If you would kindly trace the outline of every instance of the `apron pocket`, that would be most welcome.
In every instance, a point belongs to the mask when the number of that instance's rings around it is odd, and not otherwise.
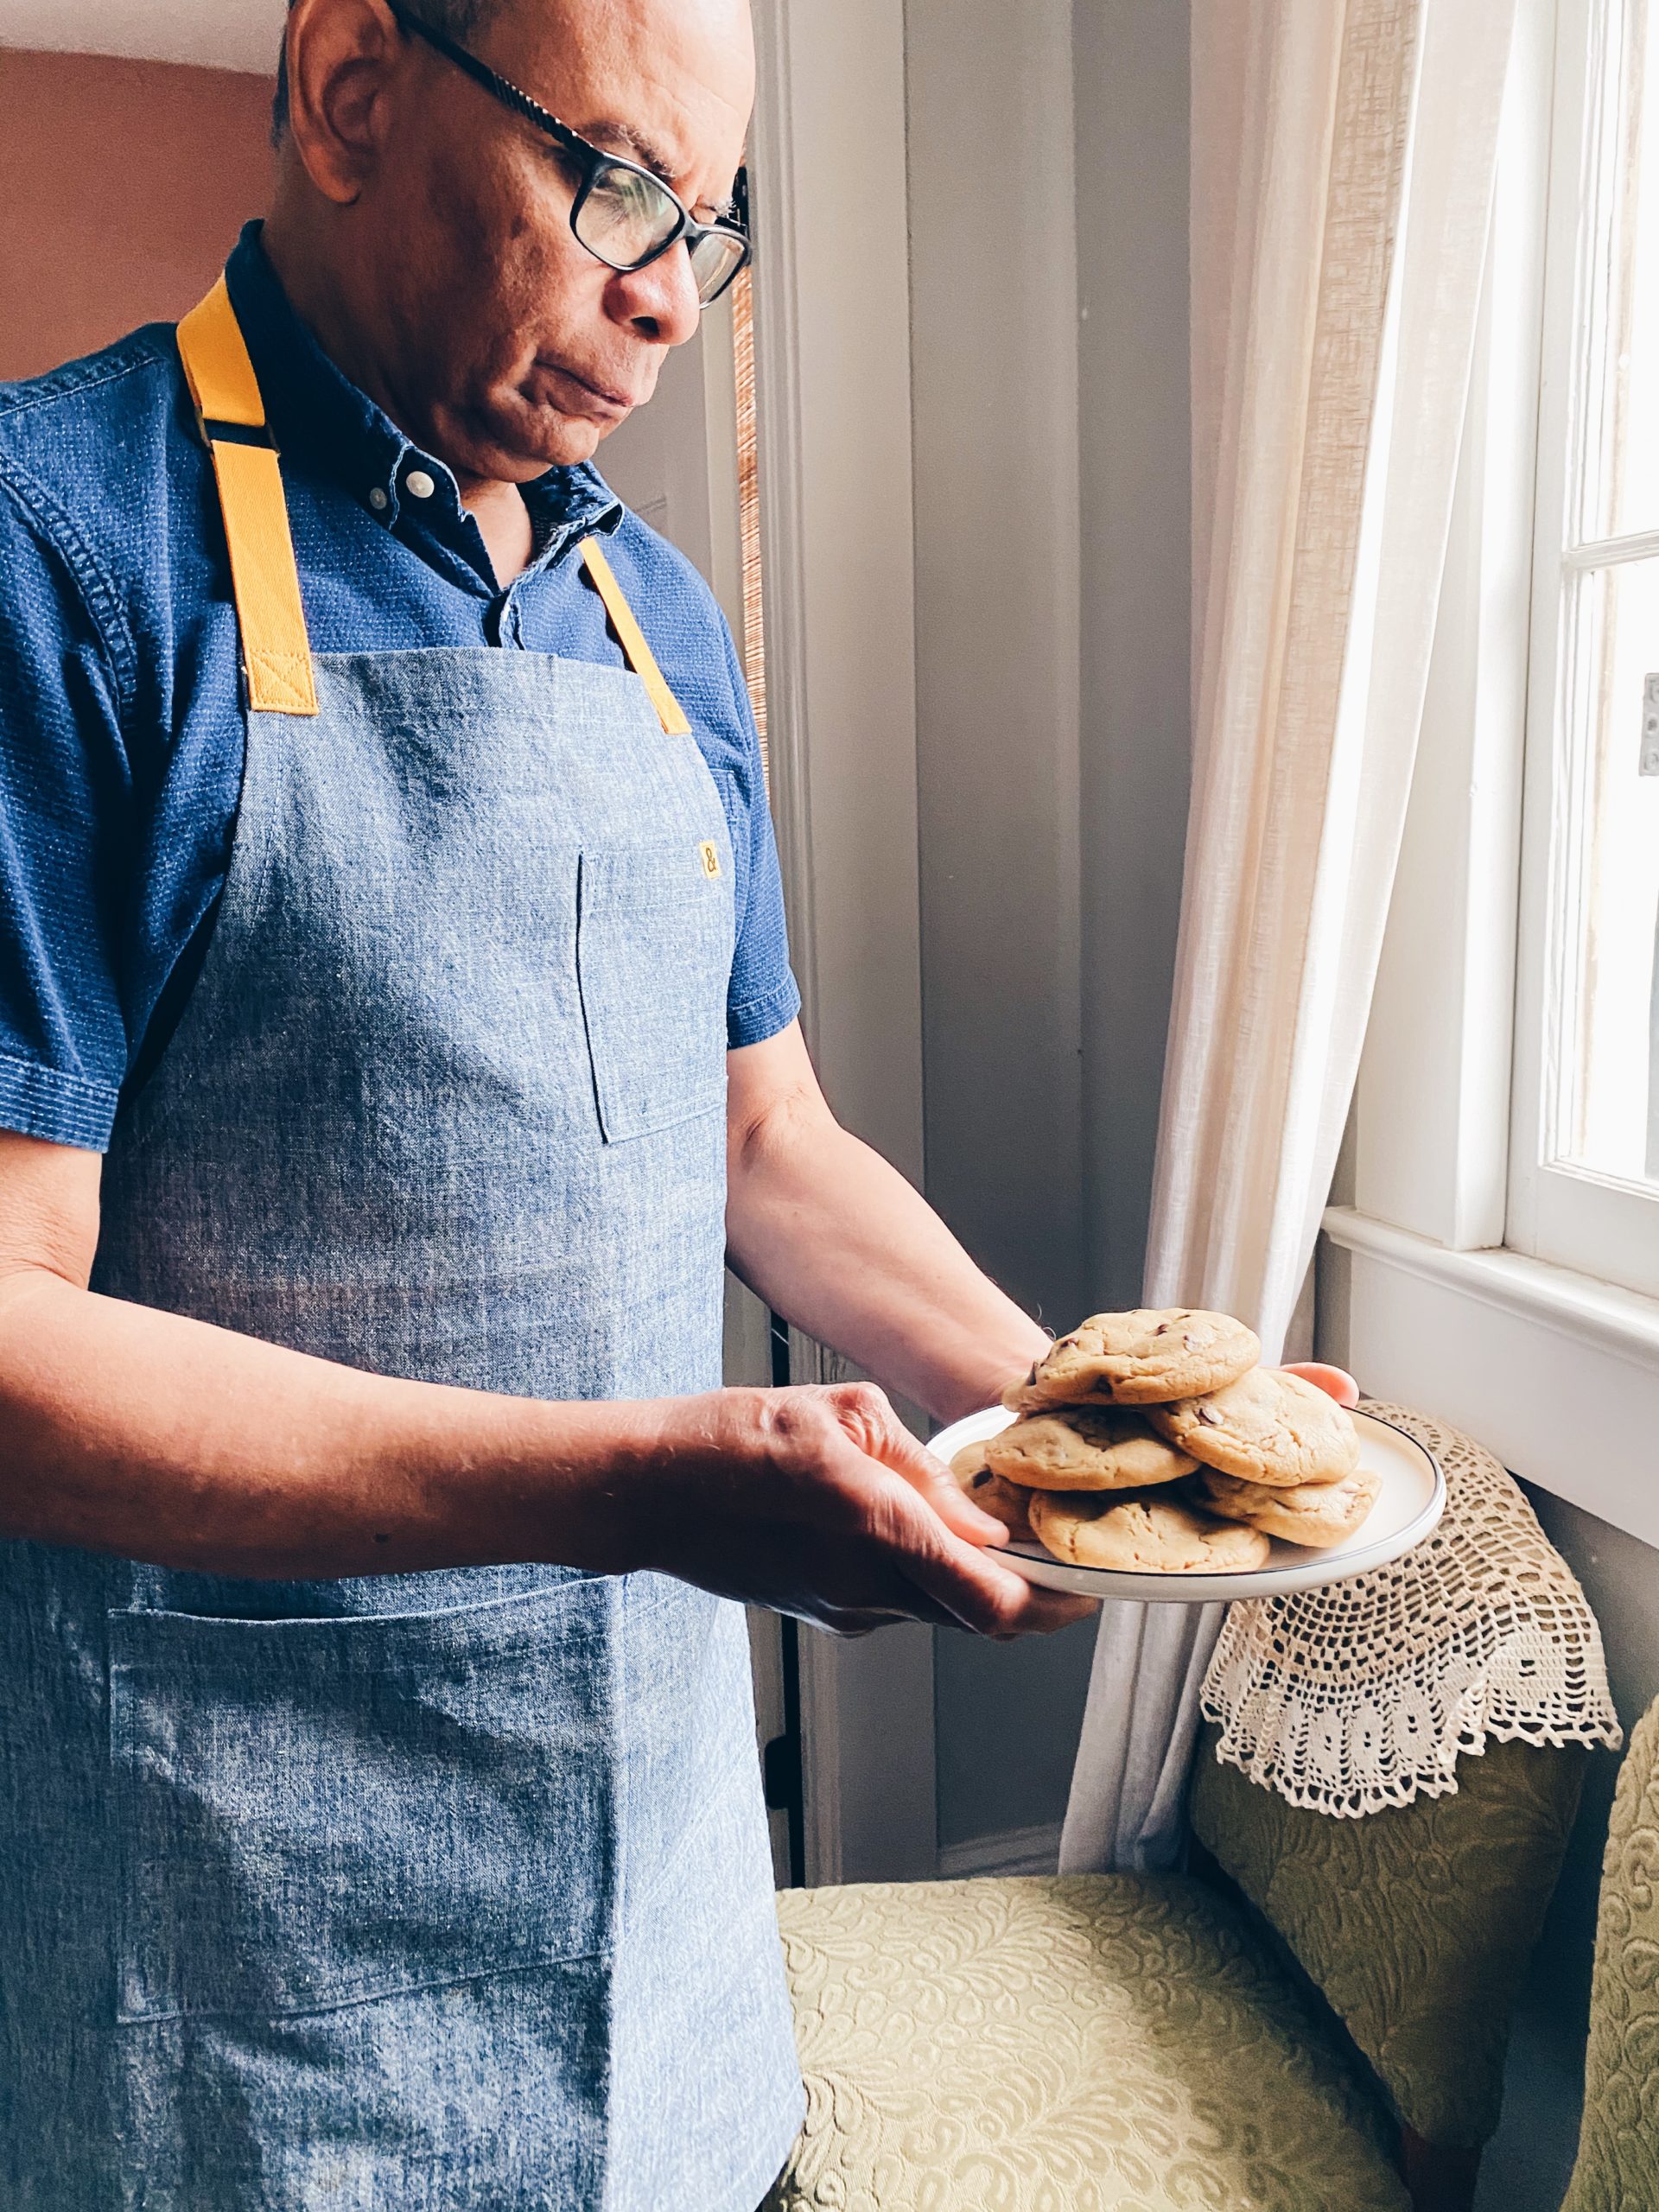
[[[589,1956],[607,1948],[614,1923],[618,1809],[612,1623],[619,1586],[595,1577],[481,1606],[430,1615],[249,1622],[133,1611],[109,1615],[111,1736],[123,1862],[117,2012],[124,2022],[226,2012],[271,2016],[314,2011],[501,1969]]]
[[[599,1117],[606,1141],[621,1142],[722,1108],[725,1101],[726,1002],[734,948],[730,852],[723,836],[717,843],[701,843],[690,836],[671,844],[583,853],[581,856],[577,936],[578,977]]]

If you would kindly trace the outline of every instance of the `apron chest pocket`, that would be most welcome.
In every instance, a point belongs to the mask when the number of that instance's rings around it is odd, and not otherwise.
[[[689,836],[671,844],[583,852],[580,864],[577,935],[578,977],[599,1121],[607,1142],[620,1143],[724,1108],[726,1090],[726,1002],[733,952],[731,867],[725,840],[714,846]]]
[[[143,1611],[110,1615],[111,1734],[123,1863],[117,2012],[126,2022],[212,2013],[294,2015],[476,1974],[595,1955],[612,1938],[616,1871],[615,1739],[607,1630],[614,1586],[594,1578],[464,1611],[430,1615],[252,1623]]]

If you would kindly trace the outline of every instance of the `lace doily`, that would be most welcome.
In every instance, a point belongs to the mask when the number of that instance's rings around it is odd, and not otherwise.
[[[1222,1726],[1217,1756],[1294,1804],[1348,1819],[1455,1790],[1458,1756],[1484,1751],[1487,1739],[1619,1746],[1623,1739],[1610,1693],[1599,1629],[1575,1578],[1547,1539],[1522,1492],[1491,1454],[1455,1430],[1403,1407],[1368,1403],[1365,1408],[1417,1438],[1440,1462],[1449,1497],[1440,1525],[1420,1548],[1389,1566],[1325,1588],[1230,1605],[1201,1692],[1204,1713]]]

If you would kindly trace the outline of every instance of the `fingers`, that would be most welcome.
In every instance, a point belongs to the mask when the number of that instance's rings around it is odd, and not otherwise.
[[[842,1604],[826,1599],[802,1597],[778,1603],[775,1609],[828,1633],[844,1637],[862,1637],[881,1628],[904,1624],[958,1629],[963,1625],[957,1618],[900,1575],[879,1578],[887,1586],[866,1602]]]
[[[847,1640],[865,1637],[881,1628],[902,1624],[912,1618],[905,1612],[826,1606],[799,1611],[795,1617],[827,1634]]]
[[[976,1547],[1001,1548],[1009,1541],[1005,1526],[974,1505],[945,1462],[926,1449],[903,1424],[883,1393],[873,1384],[854,1384],[837,1391],[837,1414],[850,1438],[864,1453],[909,1483],[956,1534]]]
[[[1030,1592],[1031,1604],[1027,1616],[1016,1633],[1046,1635],[1098,1615],[1101,1605],[1099,1599],[1031,1586]]]
[[[971,1632],[996,1638],[1047,1632],[1088,1615],[1090,1602],[1035,1587],[991,1555],[1007,1542],[1007,1530],[971,1505],[948,1468],[905,1430],[884,1395],[873,1386],[857,1383],[836,1390],[837,1414],[850,1445],[862,1454],[868,1472],[895,1477],[871,1503],[878,1508],[876,1536],[898,1553],[899,1569],[919,1597]],[[912,1600],[916,1618],[928,1618]]]
[[[896,1602],[909,1618],[1006,1641],[1032,1634],[1046,1635],[1097,1612],[1097,1600],[1034,1585],[978,1546],[961,1543],[900,1490],[893,1492],[894,1539],[905,1554],[898,1561]],[[889,1602],[885,1592],[878,1603]]]
[[[1297,1376],[1325,1391],[1341,1407],[1351,1410],[1358,1404],[1360,1395],[1359,1388],[1354,1377],[1340,1368],[1323,1363],[1299,1363],[1287,1364],[1283,1371]]]
[[[1085,1618],[1095,1609],[1090,1600],[1038,1588],[1001,1562],[995,1554],[1009,1541],[1006,1528],[974,1506],[944,1462],[928,1451],[903,1427],[882,1391],[861,1382],[802,1395],[810,1414],[816,1398],[817,1414],[804,1432],[816,1481],[828,1480],[861,1531],[855,1540],[867,1548],[861,1570],[832,1599],[833,1576],[817,1592],[784,1601],[792,1610],[838,1634],[861,1634],[897,1617],[997,1638],[1048,1633]],[[827,1398],[834,1423],[827,1436],[820,1423]]]
[[[955,1535],[982,1548],[1001,1548],[1010,1541],[1008,1528],[976,1505],[945,1463],[928,1454],[922,1455],[928,1464],[918,1473],[904,1475]]]
[[[955,1615],[954,1624],[996,1641],[1007,1641],[1031,1635],[1047,1635],[1090,1617],[1099,1610],[1096,1600],[1030,1584],[1011,1571],[992,1563],[985,1553],[972,1563],[967,1574],[951,1575],[948,1562],[929,1569],[918,1565],[910,1572],[922,1590],[932,1592]],[[971,1572],[972,1564],[988,1569],[995,1581],[990,1584]]]
[[[1033,1587],[996,1558],[993,1550],[957,1537],[912,1487],[893,1482],[879,1502],[887,1525],[877,1531],[899,1555],[895,1562],[904,1578],[970,1631],[988,1637],[1021,1634],[1035,1613]]]
[[[796,1617],[837,1637],[860,1638],[881,1628],[905,1624],[918,1624],[969,1633],[963,1620],[937,1603],[916,1583],[906,1581],[894,1609],[852,1608],[823,1605],[797,1610]],[[1014,1624],[991,1636],[988,1640],[1008,1643],[1026,1635],[1049,1635],[1098,1613],[1098,1601],[1029,1586],[1027,1605]]]
[[[839,1637],[861,1637],[882,1627],[912,1624],[960,1630],[961,1623],[913,1587],[906,1589],[895,1611],[833,1609],[820,1624],[830,1632]]]

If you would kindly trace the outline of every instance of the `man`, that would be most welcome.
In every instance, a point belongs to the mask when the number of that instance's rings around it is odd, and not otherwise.
[[[276,201],[196,315],[0,396],[0,2198],[10,2212],[445,2212],[463,2207],[748,2212],[783,2163],[800,2114],[752,1741],[741,1599],[850,1631],[899,1617],[1008,1637],[1076,1617],[996,1561],[1001,1536],[869,1389],[720,1390],[722,1258],[774,1306],[944,1419],[985,1404],[1045,1344],[899,1177],[834,1123],[801,1045],[757,750],[731,645],[705,588],[587,465],[744,256],[728,214],[753,92],[742,0],[293,0]]]

